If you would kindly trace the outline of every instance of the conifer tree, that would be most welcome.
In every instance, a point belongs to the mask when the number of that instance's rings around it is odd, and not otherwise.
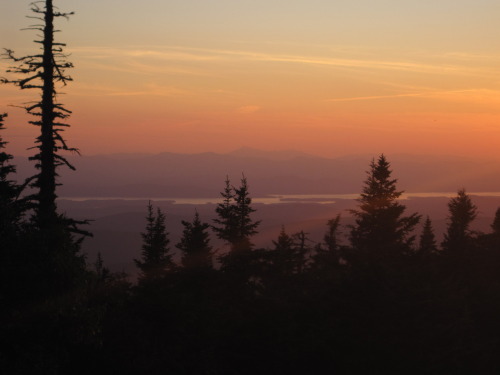
[[[31,3],[31,11],[36,15],[31,17],[42,22],[32,26],[28,29],[41,31],[41,39],[34,42],[41,45],[41,53],[20,57],[16,57],[11,49],[5,49],[5,57],[14,63],[7,71],[19,78],[9,79],[3,78],[2,82],[11,83],[22,89],[32,89],[39,90],[42,98],[37,102],[24,107],[28,113],[36,117],[30,123],[40,128],[40,134],[36,140],[38,153],[29,159],[36,161],[36,167],[39,171],[32,179],[32,186],[38,190],[34,198],[37,202],[35,219],[37,224],[48,239],[50,248],[55,245],[49,238],[58,236],[56,227],[62,222],[77,231],[74,221],[64,219],[58,214],[56,205],[57,169],[60,165],[65,165],[74,170],[74,168],[65,157],[60,154],[61,150],[78,152],[76,148],[69,148],[61,133],[70,125],[62,122],[72,113],[58,101],[57,84],[65,85],[73,79],[67,74],[66,70],[73,67],[72,63],[67,61],[67,56],[64,51],[65,43],[54,42],[54,35],[57,31],[54,27],[54,19],[61,17],[66,18],[74,13],[65,13],[56,11],[52,0]]]
[[[327,225],[328,229],[323,238],[324,244],[320,243],[315,247],[315,252],[313,259],[312,267],[316,269],[320,269],[323,271],[330,272],[339,265],[340,257],[340,248],[338,240],[338,235],[341,217],[339,213],[335,218],[328,220]]]
[[[0,135],[0,305],[6,304],[5,299],[12,287],[13,281],[12,275],[20,271],[14,266],[13,257],[14,252],[18,246],[17,241],[20,236],[20,227],[19,223],[23,210],[17,198],[20,191],[20,187],[10,179],[12,174],[15,173],[15,167],[9,163],[13,156],[3,151],[7,142],[3,141],[1,134]],[[0,114],[0,132],[4,129],[3,121],[7,114]]]
[[[352,228],[350,239],[353,247],[359,251],[371,253],[374,257],[392,254],[401,254],[409,251],[415,238],[411,233],[420,220],[420,216],[415,213],[408,216],[403,216],[406,207],[397,201],[403,192],[397,190],[396,183],[398,179],[391,178],[390,164],[383,154],[376,160],[372,160],[361,196],[358,200],[360,208],[351,211],[355,217],[355,224]]]
[[[9,239],[11,239],[18,233],[19,221],[27,207],[27,200],[18,198],[22,190],[22,186],[17,185],[10,177],[16,173],[16,167],[9,162],[14,158],[3,150],[7,144],[0,135],[0,242],[5,246]],[[0,132],[4,129],[3,121],[7,114],[0,114]]]
[[[286,233],[284,226],[282,226],[277,240],[273,240],[274,249],[271,252],[272,267],[273,273],[283,276],[292,274],[296,269],[296,249],[295,245],[294,240],[291,236]]]
[[[253,235],[257,234],[257,228],[260,224],[260,221],[255,221],[251,218],[251,214],[256,211],[251,205],[252,201],[250,197],[247,183],[247,179],[243,176],[241,180],[241,184],[239,188],[234,188],[235,198],[235,210],[237,222],[237,244],[243,247],[248,247],[252,246],[250,239]]]
[[[248,187],[246,178],[243,176],[241,180],[241,184],[239,188],[232,186],[228,178],[226,178],[224,191],[221,194],[224,199],[222,203],[217,206],[216,211],[218,217],[213,221],[220,226],[212,226],[218,238],[222,239],[229,243],[232,251],[250,250],[252,246],[250,238],[257,233],[256,229],[259,225],[261,221],[255,221],[251,218],[251,214],[256,211],[251,205],[252,200],[249,195]]]
[[[418,252],[420,254],[426,256],[433,254],[437,252],[437,248],[434,231],[432,225],[431,219],[427,216],[424,224],[419,243]]]
[[[473,204],[473,203],[470,197],[466,192],[464,188],[458,191],[457,196],[451,199],[448,204],[449,214],[449,220],[448,227],[443,240],[442,245],[443,250],[449,253],[463,253],[471,244],[475,233],[470,229],[470,225],[477,215],[477,206]]]
[[[146,225],[145,232],[141,233],[143,241],[140,260],[134,259],[135,264],[141,270],[141,279],[152,279],[161,277],[166,270],[174,265],[170,252],[168,235],[165,224],[165,216],[159,207],[155,215],[151,202],[149,202],[147,208]]]
[[[498,237],[500,237],[500,206],[496,211],[493,223],[491,225],[492,230],[494,235],[495,235]]]
[[[197,211],[192,222],[182,221],[184,228],[181,241],[175,246],[183,252],[182,263],[184,267],[194,269],[212,269],[212,256],[209,235],[207,231],[210,226],[209,224],[201,222],[199,217],[199,213]]]
[[[226,176],[224,191],[220,193],[223,199],[222,203],[218,204],[216,208],[217,218],[213,220],[219,226],[212,226],[213,231],[214,231],[219,239],[222,239],[231,244],[236,243],[237,239],[237,216],[235,211],[233,187],[232,187],[228,176]]]
[[[303,271],[306,265],[306,256],[311,249],[307,242],[311,241],[308,236],[309,233],[307,233],[302,230],[292,235],[295,245],[295,249],[294,253],[295,257],[296,270],[299,274]]]
[[[73,67],[64,51],[65,44],[54,41],[54,36],[57,31],[54,27],[54,20],[61,17],[65,18],[74,13],[65,13],[55,10],[52,0],[45,0],[32,3],[31,10],[34,14],[31,18],[41,22],[28,28],[40,32],[40,39],[35,41],[40,47],[41,52],[17,58],[12,50],[5,49],[4,57],[14,64],[6,71],[14,78],[1,78],[2,83],[13,84],[21,89],[33,89],[40,92],[40,100],[22,107],[35,118],[29,123],[38,127],[40,131],[35,141],[37,153],[29,159],[36,162],[35,167],[39,172],[25,182],[34,188],[34,194],[28,198],[33,202],[33,215],[23,239],[23,249],[30,260],[31,278],[38,280],[32,291],[42,297],[46,295],[62,293],[83,283],[86,277],[85,260],[80,253],[80,244],[83,238],[75,239],[73,234],[90,235],[87,231],[82,230],[77,226],[88,221],[76,221],[58,213],[56,204],[57,170],[62,164],[74,169],[60,151],[78,151],[68,146],[61,133],[70,126],[63,121],[72,113],[58,101],[57,85],[65,86],[72,79],[65,71]]]
[[[327,251],[331,253],[337,252],[339,247],[338,243],[338,239],[337,237],[340,224],[340,219],[341,217],[339,213],[335,218],[328,220],[327,224],[328,228],[327,232],[324,236],[324,242],[326,246]]]

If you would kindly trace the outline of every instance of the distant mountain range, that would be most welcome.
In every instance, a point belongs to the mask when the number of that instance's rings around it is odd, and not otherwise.
[[[169,153],[153,154],[119,154],[72,157],[67,158],[78,168],[76,172],[61,167],[59,197],[142,197],[147,198],[170,197],[218,197],[227,175],[235,186],[243,175],[247,177],[252,197],[273,194],[339,194],[360,192],[371,160],[379,155],[358,155],[335,158],[324,158],[295,151],[266,151],[244,148],[226,154],[210,153],[188,154]],[[407,192],[452,192],[463,187],[472,192],[500,191],[500,162],[446,156],[440,157],[405,155],[387,155],[393,170],[393,176],[398,179],[398,187]],[[33,163],[24,158],[14,158],[20,176],[33,175]]]

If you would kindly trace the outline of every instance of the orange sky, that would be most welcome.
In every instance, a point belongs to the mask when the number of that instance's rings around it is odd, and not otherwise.
[[[62,31],[57,37],[68,44],[67,49],[76,68],[70,73],[76,80],[63,90],[66,94],[60,98],[73,113],[67,139],[85,154],[124,152],[226,152],[244,146],[265,149],[295,149],[325,156],[362,153],[460,154],[500,159],[500,31],[498,27],[499,3],[493,0],[415,1],[396,0],[306,1],[219,0],[150,1],[145,4],[129,1],[95,0],[66,0],[60,6],[77,13],[68,21],[60,20],[58,24]],[[0,110],[9,112],[4,135],[12,153],[25,153],[36,135],[36,129],[27,125],[22,111],[8,106],[36,99],[36,92],[20,92],[13,87],[1,86]],[[32,32],[18,30],[31,22],[26,17],[29,1],[9,0],[0,16],[1,46],[15,49],[22,53],[34,50]],[[7,63],[1,62],[3,72]]]

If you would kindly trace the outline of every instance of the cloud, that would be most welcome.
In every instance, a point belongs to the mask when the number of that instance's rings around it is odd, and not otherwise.
[[[309,56],[290,54],[267,53],[255,51],[220,49],[202,48],[178,46],[147,46],[141,47],[132,46],[120,48],[88,47],[75,48],[74,53],[80,53],[86,59],[99,60],[116,59],[120,66],[130,62],[145,64],[160,69],[155,60],[166,62],[200,62],[209,63],[226,62],[235,59],[239,60],[295,64],[316,65],[343,68],[389,70],[426,73],[447,74],[480,73],[481,69],[469,65],[449,63],[449,55],[443,55],[441,63],[429,63],[414,61],[382,60],[368,57],[361,59],[331,57],[327,56]]]
[[[93,96],[97,95],[106,96],[164,96],[169,97],[190,95],[189,91],[180,89],[173,86],[163,86],[155,84],[148,84],[141,87],[139,89],[133,90],[120,89],[103,85],[99,85],[80,83],[78,86],[78,90],[72,95],[87,96]]]
[[[428,91],[416,93],[407,93],[388,95],[369,96],[365,96],[341,98],[327,99],[326,102],[340,102],[355,101],[374,100],[404,97],[424,97],[428,98],[457,99],[465,97],[470,98],[470,96],[483,98],[488,97],[491,99],[500,97],[500,92],[492,90],[476,89],[465,89],[463,90]],[[460,95],[462,94],[468,94],[466,95]]]

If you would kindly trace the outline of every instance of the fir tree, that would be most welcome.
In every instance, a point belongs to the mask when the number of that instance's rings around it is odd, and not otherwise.
[[[23,187],[16,184],[10,177],[16,173],[16,167],[9,162],[14,158],[3,150],[8,142],[3,141],[1,134],[0,135],[0,241],[4,246],[16,236],[19,229],[19,222],[24,212],[28,207],[28,203],[26,199],[18,199]],[[7,114],[0,114],[0,132],[4,129],[3,121]]]
[[[29,28],[41,32],[41,39],[34,42],[41,45],[41,53],[20,57],[16,57],[11,49],[5,49],[5,57],[17,65],[8,68],[7,72],[20,77],[12,79],[3,78],[1,82],[14,84],[21,89],[33,89],[41,91],[41,99],[37,102],[24,107],[28,113],[36,118],[29,123],[40,128],[40,134],[36,140],[38,151],[30,160],[34,160],[39,173],[31,178],[32,185],[37,191],[34,197],[37,202],[35,210],[35,220],[37,225],[41,230],[47,246],[52,247],[57,246],[56,238],[60,236],[61,225],[75,232],[83,234],[89,233],[77,229],[76,225],[81,223],[65,218],[58,214],[56,204],[57,170],[59,166],[64,165],[75,169],[59,151],[71,151],[78,152],[77,148],[69,148],[61,133],[70,126],[63,122],[72,113],[58,101],[57,84],[65,85],[73,79],[65,71],[73,67],[72,63],[67,61],[67,56],[64,51],[65,43],[54,42],[54,35],[57,31],[54,27],[54,19],[61,17],[66,18],[74,13],[63,13],[55,10],[52,0],[31,3],[31,9],[35,16],[31,17],[42,22]]]
[[[141,270],[141,279],[154,279],[162,276],[166,270],[174,265],[170,252],[168,235],[165,224],[165,216],[162,211],[158,208],[155,215],[151,202],[149,202],[147,208],[146,225],[145,232],[141,233],[143,242],[140,260],[134,259],[136,266]]]
[[[250,250],[252,246],[250,238],[257,233],[256,229],[259,225],[261,221],[255,221],[251,218],[251,214],[256,211],[251,205],[252,200],[249,195],[248,187],[246,178],[243,176],[241,180],[241,184],[239,188],[231,186],[229,179],[226,178],[224,191],[221,194],[224,199],[222,203],[217,206],[216,211],[218,217],[213,221],[220,226],[212,226],[218,238],[222,239],[229,243],[232,251]]]
[[[273,240],[274,249],[270,253],[271,257],[273,273],[279,275],[283,276],[292,274],[297,269],[296,260],[296,249],[295,245],[294,240],[291,236],[286,233],[284,226],[282,226],[277,240]]]
[[[212,256],[209,235],[207,231],[210,226],[209,224],[201,222],[197,211],[192,222],[182,221],[184,228],[181,241],[175,246],[183,252],[182,263],[184,267],[194,269],[212,269]]]
[[[425,221],[422,232],[420,238],[418,249],[418,253],[425,256],[428,256],[437,252],[437,248],[434,231],[432,226],[433,225],[428,215]]]
[[[251,218],[251,214],[257,210],[251,207],[252,200],[249,195],[247,180],[243,175],[241,180],[241,184],[239,188],[234,188],[235,200],[235,210],[237,222],[237,237],[235,247],[248,248],[252,246],[250,239],[253,235],[257,234],[257,228],[260,224],[260,221],[255,221]]]
[[[403,216],[406,207],[397,201],[403,192],[397,190],[396,185],[397,179],[392,179],[390,164],[382,154],[377,161],[372,160],[361,196],[358,200],[360,209],[350,211],[355,215],[355,224],[352,228],[350,239],[353,247],[359,251],[371,253],[374,257],[392,254],[401,254],[410,250],[415,237],[411,234],[421,217],[415,213],[408,216]]]
[[[474,232],[470,230],[470,225],[477,215],[477,206],[474,205],[470,197],[466,193],[465,189],[458,190],[457,197],[450,199],[448,204],[449,214],[449,221],[442,245],[443,250],[448,253],[463,253],[472,243]]]
[[[333,254],[334,253],[338,252],[339,247],[338,243],[338,239],[337,237],[340,224],[340,213],[335,218],[328,220],[327,224],[328,228],[327,232],[324,236],[324,242],[326,246],[327,251]]]
[[[491,225],[492,230],[494,235],[495,235],[500,238],[500,206],[496,211],[493,223]]]
[[[292,235],[293,241],[294,241],[295,249],[294,253],[295,257],[296,272],[301,273],[304,269],[306,265],[306,255],[310,252],[311,248],[307,243],[311,241],[308,236],[309,233],[307,233],[302,230]]]
[[[226,176],[224,191],[220,193],[224,201],[222,203],[218,204],[216,208],[217,218],[213,220],[218,226],[212,226],[212,228],[218,238],[224,240],[231,244],[237,243],[237,217],[234,202],[234,193],[228,176]]]
[[[313,256],[313,260],[312,267],[317,270],[321,270],[325,272],[330,272],[340,264],[340,247],[338,241],[338,235],[340,223],[340,213],[334,218],[327,221],[328,230],[323,237],[324,245],[320,243],[315,247],[315,253]]]
[[[29,159],[34,160],[38,173],[27,180],[35,190],[34,196],[29,197],[33,202],[34,214],[30,223],[25,229],[22,248],[30,262],[32,280],[37,280],[32,289],[33,293],[42,297],[47,294],[57,294],[82,284],[86,278],[85,259],[80,253],[80,243],[83,238],[75,239],[73,233],[88,235],[91,234],[78,228],[78,224],[87,223],[87,221],[76,221],[58,213],[56,204],[57,170],[59,166],[64,165],[74,169],[64,156],[60,155],[61,151],[78,151],[68,146],[61,133],[70,126],[63,121],[72,113],[58,101],[57,85],[65,85],[73,79],[65,71],[73,67],[63,50],[65,44],[53,41],[56,31],[54,27],[54,19],[62,17],[66,18],[73,13],[64,13],[57,11],[53,5],[53,0],[47,0],[31,3],[31,9],[34,14],[31,18],[41,21],[28,29],[41,31],[40,39],[34,41],[41,46],[41,53],[20,57],[16,57],[11,49],[5,49],[4,57],[15,64],[7,70],[14,78],[1,78],[2,82],[16,85],[21,89],[34,89],[40,92],[40,101],[24,106],[25,110],[35,118],[30,123],[40,128],[40,132],[35,142],[38,153]]]

